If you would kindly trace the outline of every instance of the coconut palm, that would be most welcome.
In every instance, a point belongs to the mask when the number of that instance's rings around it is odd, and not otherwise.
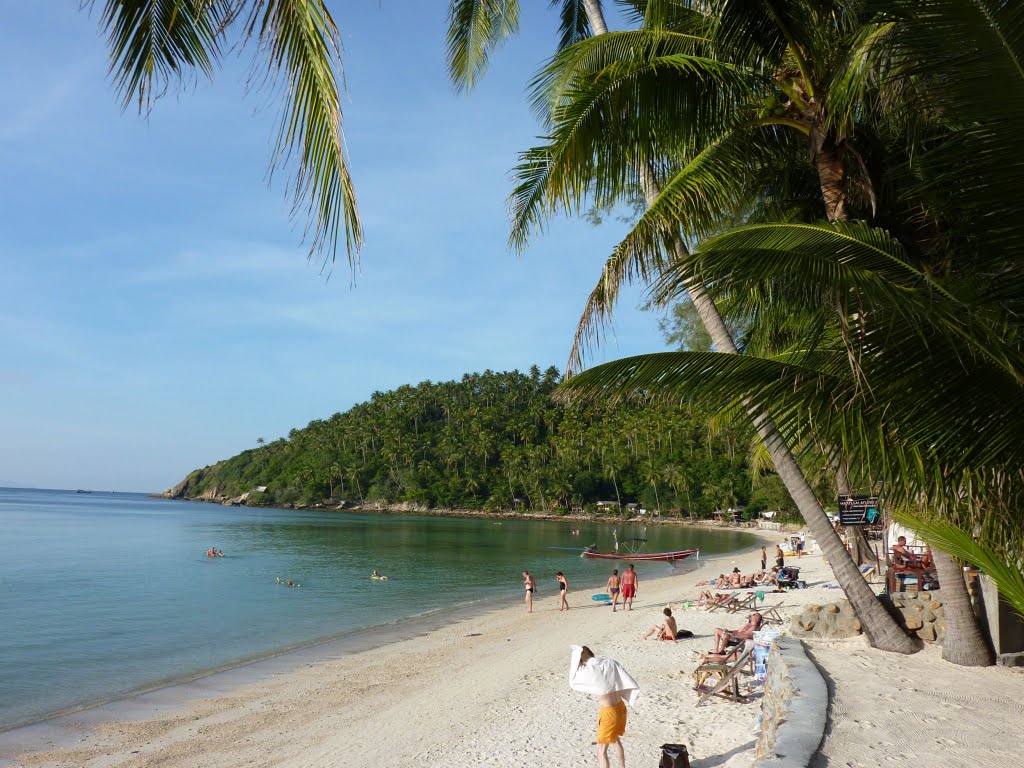
[[[603,206],[639,191],[652,207],[662,194],[660,178],[679,165],[680,156],[692,163],[694,146],[720,141],[735,124],[741,108],[773,91],[771,75],[792,61],[805,89],[792,95],[804,104],[813,103],[805,51],[812,45],[834,57],[825,35],[817,34],[829,18],[848,22],[837,3],[832,17],[822,10],[827,3],[787,3],[786,14],[768,13],[762,3],[630,3],[645,17],[645,30],[609,34],[597,2],[583,5],[594,37],[578,41],[559,52],[535,83],[535,107],[550,125],[549,144],[525,153],[517,172],[519,183],[513,195],[513,245],[520,247],[555,208],[577,210],[588,197]],[[788,444],[764,408],[749,400],[745,405],[787,489],[822,548],[874,645],[907,654],[914,646],[874,597],[830,523]],[[621,282],[635,277],[646,280],[656,276],[669,259],[685,264],[688,252],[677,226],[660,232],[659,248],[641,258],[611,258],[588,304],[570,365],[579,364],[580,340],[593,319],[607,317]],[[840,193],[847,180],[836,171],[838,148],[825,137],[824,120],[812,110],[812,139],[822,187],[834,218],[845,216]],[[471,85],[473,55],[456,55],[467,50],[480,59],[487,46],[513,31],[515,24],[499,25],[493,16],[484,30],[492,35],[449,34],[451,71]],[[718,352],[730,354],[739,351],[699,273],[689,273],[685,286]],[[761,119],[752,132],[776,134],[789,118],[780,116],[771,120],[743,114],[743,120]],[[761,170],[774,164],[775,141],[760,141],[764,162],[753,164]],[[508,3],[455,3],[487,7],[498,18]],[[469,17],[451,13],[452,28]],[[481,42],[475,47],[453,43],[474,39]],[[739,212],[735,202],[727,211]]]
[[[687,263],[672,265],[671,285],[677,293],[697,274],[710,281],[714,295],[736,297],[758,316],[799,307],[806,319],[824,305],[831,319],[771,359],[734,359],[684,354],[676,360],[630,360],[572,385],[578,390],[639,388],[691,393],[714,382],[714,394],[745,408],[752,401],[768,403],[791,444],[820,444],[823,436],[855,458],[868,477],[888,480],[891,502],[933,509],[948,518],[965,508],[992,507],[1009,492],[1007,478],[1019,478],[1021,455],[1012,434],[1019,434],[1022,372],[1019,338],[1020,269],[1014,256],[1023,222],[1019,197],[1006,194],[1019,162],[998,169],[996,158],[1014,157],[1012,142],[1024,125],[1022,67],[1024,15],[1018,7],[994,2],[953,3],[937,1],[918,4],[896,2],[843,37],[848,42],[821,100],[835,111],[804,120],[783,113],[764,118],[811,137],[811,150],[832,145],[837,158],[851,135],[889,143],[879,151],[844,150],[864,160],[855,189],[850,165],[814,160],[828,219],[842,220],[858,205],[892,226],[889,232],[864,226],[807,226],[778,221],[729,231],[705,243]],[[747,134],[762,127],[737,121],[729,132],[710,139],[678,173],[614,257],[620,264],[653,263],[681,223],[699,233],[722,227],[730,214],[764,215],[764,206],[742,196],[767,151],[745,170],[734,163],[752,143]],[[634,81],[615,106],[636,118],[643,97],[655,89]],[[873,183],[867,160],[889,166],[886,180],[899,194]],[[950,588],[962,587],[957,564],[937,558]],[[559,124],[545,158],[557,173]],[[992,107],[991,72],[999,72],[999,112]],[[812,58],[796,65],[801,81],[815,71]],[[577,124],[566,130],[578,144],[587,133]],[[687,124],[662,113],[658,123]],[[574,146],[567,165],[586,154]],[[958,656],[955,644],[947,642],[947,657]],[[602,155],[593,163],[606,170],[609,161]],[[592,89],[590,106],[603,103]],[[768,92],[750,88],[760,101]]]
[[[283,109],[271,152],[270,176],[280,169],[288,168],[293,212],[306,211],[305,233],[311,258],[320,257],[333,262],[342,239],[351,269],[356,269],[363,235],[344,141],[337,70],[340,66],[338,30],[324,0],[103,0],[100,19],[109,47],[111,76],[126,108],[134,105],[145,114],[175,84],[200,75],[212,78],[222,56],[237,46],[254,45],[253,82],[267,83],[283,97]]]

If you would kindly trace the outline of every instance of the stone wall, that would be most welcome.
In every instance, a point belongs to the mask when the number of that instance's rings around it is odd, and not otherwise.
[[[847,638],[861,634],[862,626],[846,599],[822,605],[809,604],[791,622],[790,633],[795,637],[818,638]],[[912,634],[927,642],[942,642],[945,635],[942,601],[940,591],[924,591],[919,593],[913,592],[894,593],[890,597],[892,607],[899,615],[900,623]]]
[[[805,768],[819,747],[827,721],[828,694],[826,684],[820,673],[807,656],[801,641],[788,637],[780,637],[774,641],[768,658],[767,673],[761,707],[761,729],[756,746],[754,768]]]
[[[901,616],[901,624],[910,632],[925,641],[942,643],[945,636],[944,611],[940,591],[923,591],[921,592],[910,592],[894,593],[890,595],[893,605]]]
[[[790,633],[796,637],[821,638],[846,638],[858,635],[862,632],[861,623],[846,599],[822,605],[816,604],[807,604],[801,613],[791,620]]]

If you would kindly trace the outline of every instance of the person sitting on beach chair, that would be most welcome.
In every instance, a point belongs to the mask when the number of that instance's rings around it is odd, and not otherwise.
[[[907,547],[907,540],[905,536],[899,536],[896,544],[891,547],[893,556],[894,565],[914,569],[923,569],[921,559]]]
[[[665,617],[664,622],[660,625],[653,626],[643,637],[644,641],[657,632],[658,639],[676,642],[677,626],[676,620],[673,618],[671,609],[667,607],[662,610]]]
[[[715,643],[711,653],[720,654],[724,652],[728,646],[738,644],[739,641],[751,640],[755,631],[759,630],[762,620],[761,612],[754,611],[743,626],[735,630],[720,628],[715,628]]]
[[[705,653],[700,655],[699,664],[730,663],[736,662],[745,649],[746,641],[739,641],[738,643],[729,647],[721,653]]]

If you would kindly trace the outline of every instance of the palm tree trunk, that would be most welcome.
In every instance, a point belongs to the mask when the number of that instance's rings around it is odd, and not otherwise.
[[[908,654],[915,652],[914,642],[880,603],[854,563],[813,492],[803,472],[781,434],[767,413],[752,403],[745,404],[784,484],[831,567],[839,585],[844,591],[862,626],[871,645],[879,649]],[[703,283],[695,277],[687,283],[687,290],[718,352],[728,354],[739,353],[731,335],[711,297],[705,291]],[[649,207],[662,192],[652,169],[647,165],[640,169],[640,181]],[[608,31],[597,0],[585,0],[584,5],[590,27],[595,36]],[[684,243],[677,237],[673,244],[674,257],[680,261],[688,255]]]
[[[608,29],[603,16],[600,0],[583,0],[583,4],[592,35],[596,36],[607,33]]]
[[[947,553],[933,549],[933,556],[941,588],[945,625],[945,638],[943,642],[943,659],[962,666],[989,666],[993,664],[993,654],[979,626],[972,607],[960,562]]]

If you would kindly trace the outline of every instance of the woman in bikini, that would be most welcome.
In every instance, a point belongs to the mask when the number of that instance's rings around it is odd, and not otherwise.
[[[568,588],[567,581],[562,572],[557,572],[556,577],[559,586],[560,598],[560,606],[559,611],[565,610],[569,610],[569,606],[567,600],[567,594]]]
[[[533,613],[533,597],[536,587],[536,583],[534,577],[527,571],[523,571],[524,584],[525,590],[525,601],[528,613]]]
[[[620,579],[618,569],[615,569],[612,576],[607,581],[606,587],[608,594],[612,597],[613,605],[613,612],[616,612],[620,589]]]

